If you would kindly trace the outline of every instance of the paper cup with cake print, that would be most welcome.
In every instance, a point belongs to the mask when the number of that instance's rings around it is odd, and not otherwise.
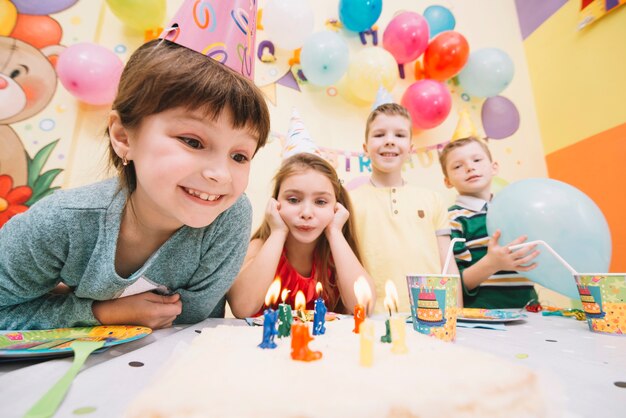
[[[594,332],[616,335],[626,335],[626,273],[579,273],[574,275],[583,308],[585,312],[590,330]]]
[[[454,341],[456,334],[456,326],[458,310],[458,297],[459,275],[441,274],[407,275],[407,280],[411,309],[411,313],[414,329],[423,334],[434,336],[444,341]]]

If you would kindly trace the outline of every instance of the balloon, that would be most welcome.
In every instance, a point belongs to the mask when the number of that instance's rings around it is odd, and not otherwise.
[[[74,96],[84,102],[96,105],[109,104],[114,100],[123,66],[122,61],[111,51],[99,45],[88,43],[78,43],[67,48],[60,54],[56,68],[59,79],[65,88]]]
[[[550,179],[535,178],[515,182],[506,187],[494,197],[487,215],[487,227],[489,234],[493,234],[497,228],[503,233],[498,243],[505,245],[521,235],[528,235],[528,241],[543,240],[577,271],[584,273],[607,273],[611,257],[611,241],[609,228],[601,211],[591,199],[575,187],[559,181]],[[535,259],[538,265],[535,269],[521,274],[541,285],[574,299],[579,299],[574,277],[548,250],[539,246],[540,255]]]
[[[17,17],[17,11],[14,5],[10,1],[6,0],[0,0],[0,36],[9,36],[13,30],[16,23]]]
[[[347,29],[356,32],[361,32],[370,29],[378,19],[382,11],[382,0],[339,0],[339,19]]]
[[[46,15],[56,13],[64,10],[75,4],[79,0],[12,0],[19,13],[31,15]]]
[[[328,31],[323,31],[312,34],[305,42],[300,53],[300,61],[304,75],[311,84],[321,86],[328,86],[338,81],[347,70],[349,62],[349,49],[347,44],[343,38],[334,32]]]
[[[418,129],[429,129],[437,126],[443,122],[449,114],[451,107],[451,96],[448,90],[444,84],[440,82],[432,80],[420,80],[409,86],[402,97],[402,104],[410,113],[414,127]]]
[[[436,36],[428,45],[424,54],[424,70],[427,78],[442,81],[446,80],[458,74],[465,65],[469,56],[469,45],[466,39],[460,33],[453,31],[446,31]]]
[[[512,61],[508,55],[502,50],[495,48],[484,48],[471,53],[467,63],[462,71],[458,75],[458,81],[468,95],[479,97],[492,97],[497,95],[507,87],[513,78],[514,72],[514,66]]]
[[[59,23],[54,19],[48,16],[28,15],[19,14],[17,18],[16,24],[11,36],[26,42],[39,49],[52,45],[57,45],[61,42],[62,34],[62,29]]]
[[[166,0],[106,0],[106,1],[114,15],[126,25],[132,28],[140,31],[144,31],[162,26],[166,12]]]
[[[430,29],[430,36],[434,37],[438,34],[445,31],[454,29],[456,22],[454,17],[450,10],[442,6],[434,5],[426,8],[423,15],[427,21]]]
[[[391,54],[382,48],[374,47],[367,47],[362,49],[352,57],[349,64],[347,77],[348,85],[351,91],[356,97],[371,104],[375,99],[378,89],[381,85],[391,92],[398,78],[398,70],[396,61]]]
[[[268,0],[263,9],[263,26],[269,39],[277,46],[284,49],[292,50],[302,47],[305,41],[313,31],[314,21],[314,14],[308,0]]]
[[[520,123],[520,116],[518,111],[514,104],[507,98],[501,96],[489,97],[484,101],[481,112],[481,116],[484,130],[487,137],[494,139],[501,139],[509,137],[518,130]]]
[[[388,24],[383,34],[383,47],[392,54],[398,63],[402,64],[413,61],[419,57],[424,51],[428,45],[429,33],[428,25],[425,18],[417,13],[411,12],[404,12],[395,16]]]

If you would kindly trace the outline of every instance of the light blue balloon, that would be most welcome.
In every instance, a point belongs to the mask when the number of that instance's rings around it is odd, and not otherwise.
[[[572,186],[556,180],[536,178],[514,182],[503,189],[493,199],[487,215],[487,229],[491,236],[498,228],[503,232],[498,244],[505,245],[522,235],[528,235],[528,241],[543,240],[579,273],[603,273],[608,272],[611,256],[611,241],[609,227],[600,209],[587,195]],[[538,264],[536,268],[522,274],[537,283],[571,298],[575,299],[579,298],[574,277],[546,248],[540,245],[536,248],[542,253],[535,259]]]
[[[356,32],[361,32],[370,29],[378,19],[382,11],[382,0],[339,0],[339,19],[348,30]]]
[[[503,51],[497,48],[484,48],[471,53],[467,63],[458,76],[459,83],[466,93],[475,97],[492,97],[497,95],[501,92],[509,85],[513,78],[514,72],[514,66],[510,57]]]
[[[321,86],[326,86],[331,85],[339,80],[347,70],[349,63],[349,49],[347,44],[343,38],[334,32],[328,31],[322,31],[311,34],[305,41],[300,54],[300,61],[304,75],[311,84]]]
[[[431,39],[441,32],[455,29],[456,20],[450,10],[442,6],[437,5],[433,5],[428,7],[424,10],[423,17],[427,20],[429,27]]]

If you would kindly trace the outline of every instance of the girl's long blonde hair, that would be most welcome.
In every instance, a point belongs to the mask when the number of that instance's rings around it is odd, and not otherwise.
[[[352,214],[352,205],[348,193],[342,185],[335,170],[326,160],[313,154],[307,153],[301,153],[290,157],[284,161],[274,178],[273,198],[277,200],[281,185],[285,179],[308,170],[313,170],[320,173],[329,179],[332,185],[337,202],[343,205]],[[337,282],[331,283],[328,272],[336,273],[334,264],[331,254],[330,246],[324,233],[322,233],[317,241],[314,260],[317,280],[322,283],[324,296],[329,310],[336,310],[340,301],[337,295]],[[359,261],[361,260],[352,217],[349,217],[342,229],[343,235]],[[266,219],[253,235],[252,239],[260,239],[264,241],[270,236],[271,229],[268,223]]]

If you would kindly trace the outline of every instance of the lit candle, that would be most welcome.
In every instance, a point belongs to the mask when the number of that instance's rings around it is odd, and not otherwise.
[[[400,354],[408,352],[405,340],[406,328],[406,323],[403,317],[398,315],[398,294],[395,285],[389,280],[388,280],[385,287],[386,295],[386,299],[389,298],[389,308],[390,316],[389,320],[392,343],[392,347],[391,351],[396,354]],[[392,315],[391,310],[392,306],[396,315]]]
[[[313,351],[308,347],[308,343],[313,340],[309,332],[308,326],[306,322],[299,323],[297,322],[293,322],[291,330],[292,337],[291,348],[291,356],[293,360],[306,361],[314,361],[319,359],[322,357],[322,353],[318,351]],[[306,307],[306,300],[303,293],[299,291],[296,295],[295,307],[298,312],[303,311]],[[299,293],[303,296],[301,298],[297,297]]]
[[[303,323],[307,322],[306,315],[306,298],[301,290],[299,290],[296,294],[295,301],[294,301],[296,312],[296,318],[300,319]]]
[[[322,297],[322,284],[319,282],[317,282],[316,287],[318,297],[315,301],[314,312],[313,335],[321,335],[325,333],[325,315],[327,311],[324,301]]]
[[[358,301],[354,308],[354,318],[355,326],[353,332],[355,333],[359,333],[360,326],[366,316],[366,308],[371,298],[371,290],[367,281],[364,277],[360,276],[354,284],[354,289],[357,300]]]
[[[374,339],[374,323],[371,321],[366,319],[361,323],[360,328],[360,365],[366,367],[371,367],[373,363]]]
[[[277,347],[276,343],[273,341],[277,333],[277,321],[278,313],[271,307],[277,300],[281,285],[279,277],[276,277],[269,288],[265,298],[265,304],[267,307],[264,312],[263,335],[262,341],[258,346],[264,349],[272,349]]]
[[[291,330],[291,326],[293,318],[291,306],[285,302],[287,296],[290,291],[287,289],[283,289],[281,293],[281,298],[282,302],[279,306],[278,327],[278,338],[286,337],[290,336]]]
[[[390,327],[390,319],[392,315],[392,307],[394,307],[397,313],[397,291],[394,284],[391,280],[387,280],[385,284],[385,293],[384,304],[385,308],[389,314],[388,318],[385,321],[385,325],[386,331],[385,335],[380,338],[381,342],[386,343],[391,343],[392,339]]]

